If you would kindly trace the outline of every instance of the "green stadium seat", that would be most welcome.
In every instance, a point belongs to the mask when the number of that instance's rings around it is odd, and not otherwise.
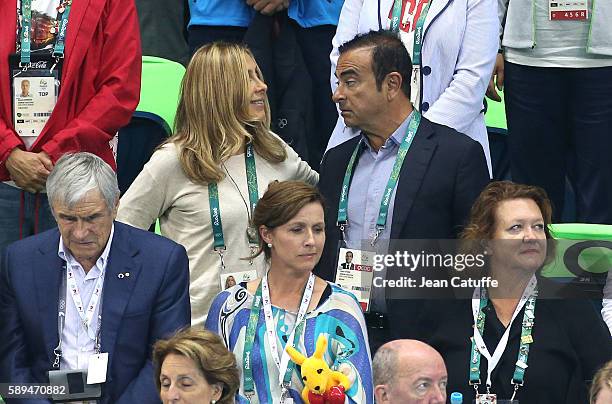
[[[179,63],[158,57],[148,56],[143,56],[140,101],[136,109],[134,116],[149,117],[149,114],[153,114],[162,119],[164,127],[169,135],[174,125],[174,121],[180,93],[180,87],[182,79],[185,73],[185,68]]]
[[[601,286],[605,281],[607,273],[612,267],[612,225],[605,225],[578,223],[564,223],[562,224],[550,224],[549,229],[552,236],[557,242],[555,259],[542,270],[543,276],[559,278],[577,278],[583,283],[590,283]]]
[[[125,193],[151,156],[154,150],[172,133],[180,92],[180,88],[185,69],[181,64],[161,58],[149,56],[143,56],[140,101],[129,124],[120,130],[117,154],[118,180],[121,193]]]

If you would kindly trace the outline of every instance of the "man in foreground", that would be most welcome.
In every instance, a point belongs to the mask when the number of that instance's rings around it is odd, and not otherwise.
[[[446,402],[447,371],[442,357],[434,348],[422,342],[415,340],[395,340],[385,344],[379,348],[373,360],[373,373],[375,400],[377,404],[441,404]]]
[[[90,153],[77,153],[60,158],[47,181],[48,196],[58,228],[25,239],[8,246],[1,256],[0,269],[0,317],[4,323],[0,329],[0,383],[55,383],[62,380],[61,372],[69,371],[68,381],[85,388],[86,396],[78,398],[86,401],[97,400],[102,403],[151,403],[160,401],[155,386],[151,358],[151,347],[156,340],[167,336],[190,323],[188,258],[183,247],[171,241],[114,221],[119,203],[119,193],[116,176],[111,167],[100,158]],[[94,376],[95,383],[87,381],[87,375]],[[20,402],[49,402],[20,400]]]

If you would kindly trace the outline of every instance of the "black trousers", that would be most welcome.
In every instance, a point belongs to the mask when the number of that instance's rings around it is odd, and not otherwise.
[[[307,138],[309,162],[312,168],[318,170],[320,162],[331,134],[338,118],[338,114],[334,103],[331,98],[332,96],[330,80],[331,68],[330,54],[332,49],[332,40],[337,28],[333,25],[325,25],[307,28],[303,28],[292,20],[295,27],[296,37],[298,43],[313,86],[312,90],[314,123],[314,130]]]
[[[389,329],[387,328],[373,328],[368,326],[367,328],[370,351],[371,357],[373,358],[375,354],[379,347],[388,342],[392,340]]]
[[[505,99],[508,128],[508,141],[511,164],[511,173],[514,181],[544,187],[553,203],[553,220],[559,223],[564,208],[566,176],[571,184],[575,195],[576,221],[589,223],[612,224],[612,159],[610,155],[612,148],[612,67],[594,68],[541,68],[505,63]]]
[[[223,26],[191,26],[188,31],[188,40],[190,51],[190,55],[193,55],[198,48],[206,44],[218,41],[233,42],[238,43],[242,41],[247,30],[247,27]]]

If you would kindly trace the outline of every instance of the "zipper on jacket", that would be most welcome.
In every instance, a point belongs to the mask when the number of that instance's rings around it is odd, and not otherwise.
[[[536,46],[536,0],[532,0],[532,18],[533,22],[532,35],[532,44],[531,48],[534,49]]]
[[[589,28],[586,45],[586,53],[590,53],[589,49],[590,49],[591,40],[593,24],[593,20],[595,8],[595,0],[592,0],[591,5],[591,12],[589,17],[590,19],[589,24]]]

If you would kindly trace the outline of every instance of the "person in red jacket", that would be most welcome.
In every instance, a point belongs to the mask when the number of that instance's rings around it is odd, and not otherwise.
[[[141,54],[138,20],[133,0],[97,0],[81,1],[59,0],[3,0],[0,4],[0,71],[11,74],[0,74],[0,248],[13,241],[55,226],[45,192],[45,182],[55,163],[64,153],[86,151],[96,154],[116,169],[111,142],[118,130],[128,123],[139,99],[140,88]],[[22,81],[29,81],[31,97],[20,97]]]

